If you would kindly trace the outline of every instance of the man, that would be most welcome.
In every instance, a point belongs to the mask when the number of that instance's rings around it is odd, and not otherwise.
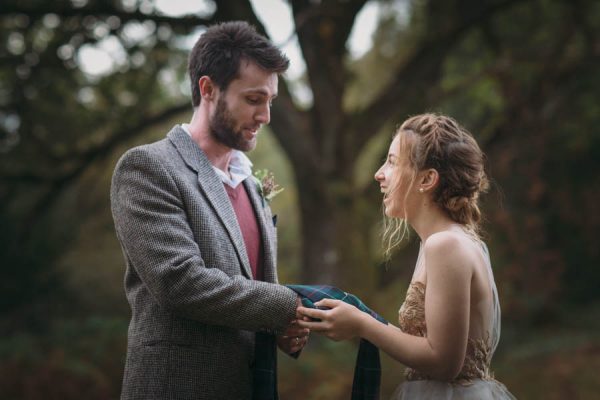
[[[126,261],[125,289],[132,310],[122,394],[122,399],[248,399],[252,397],[253,367],[255,360],[255,331],[278,332],[278,346],[290,355],[299,351],[306,343],[308,331],[299,328],[294,321],[299,301],[294,291],[277,284],[276,261],[276,231],[269,206],[262,198],[251,172],[251,163],[242,152],[254,149],[259,128],[270,121],[270,104],[277,94],[278,75],[287,69],[289,62],[283,54],[245,22],[229,22],[210,27],[200,38],[190,54],[189,65],[194,113],[190,123],[174,127],[162,141],[129,150],[117,164],[112,180],[111,201],[116,230]]]

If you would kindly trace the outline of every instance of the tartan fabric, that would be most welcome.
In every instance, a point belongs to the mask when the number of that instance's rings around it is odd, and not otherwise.
[[[252,400],[278,400],[277,381],[277,354],[276,335],[262,332],[257,332],[255,340],[255,361],[253,371],[253,385]]]
[[[379,351],[377,347],[365,339],[361,339],[357,356],[352,391],[351,400],[357,400],[378,399],[380,386],[381,371]],[[381,322],[387,324],[385,319],[367,307],[359,298],[340,289],[335,287],[323,285],[286,285],[291,289],[298,293],[301,297],[303,305],[310,308],[316,308],[314,303],[326,298],[340,300],[352,305]]]
[[[293,290],[300,295],[303,305],[309,308],[318,308],[313,304],[323,299],[333,299],[343,301],[356,307],[360,310],[370,315],[374,318],[385,324],[389,323],[384,318],[370,309],[356,296],[346,292],[336,287],[324,285],[285,285],[289,288]]]
[[[379,398],[381,371],[379,351],[377,347],[365,339],[361,339],[357,357],[351,399],[356,400],[370,400]],[[256,360],[254,372],[253,400],[278,400],[276,370],[275,336],[258,333],[256,344]],[[304,306],[310,308],[318,308],[313,304],[325,298],[340,300],[352,305],[365,312],[384,324],[388,323],[385,319],[370,309],[357,297],[332,286],[320,285],[286,285],[299,295]]]

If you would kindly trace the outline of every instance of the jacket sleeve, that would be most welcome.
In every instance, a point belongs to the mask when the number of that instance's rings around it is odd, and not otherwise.
[[[240,275],[230,276],[214,265],[206,265],[192,232],[177,184],[162,163],[160,157],[142,147],[131,150],[123,156],[117,165],[113,177],[111,191],[111,206],[117,234],[125,256],[133,269],[156,303],[182,317],[193,319],[207,324],[227,326],[232,328],[255,331],[265,330],[280,331],[295,317],[297,296],[292,290],[277,284],[250,280]]]

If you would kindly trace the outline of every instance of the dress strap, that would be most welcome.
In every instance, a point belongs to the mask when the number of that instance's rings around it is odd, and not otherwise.
[[[492,305],[490,327],[490,335],[492,354],[494,353],[499,343],[501,330],[501,312],[498,293],[491,265],[491,261],[489,251],[487,246],[482,240],[481,242],[485,257],[490,288],[492,291]]]
[[[425,266],[425,258],[423,242],[420,242],[418,256],[415,265],[412,277],[411,282],[415,282],[420,280],[416,277],[420,277],[421,272]]]

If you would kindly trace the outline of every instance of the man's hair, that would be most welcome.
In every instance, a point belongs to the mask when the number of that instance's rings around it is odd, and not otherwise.
[[[222,90],[226,90],[230,82],[238,76],[241,60],[253,62],[266,71],[280,74],[286,71],[289,65],[289,59],[265,37],[256,32],[254,27],[245,22],[239,21],[233,21],[212,25],[203,33],[194,46],[190,54],[188,65],[188,70],[191,82],[192,96],[192,103],[195,108],[201,103],[201,97],[198,82],[202,76],[208,76]]]

